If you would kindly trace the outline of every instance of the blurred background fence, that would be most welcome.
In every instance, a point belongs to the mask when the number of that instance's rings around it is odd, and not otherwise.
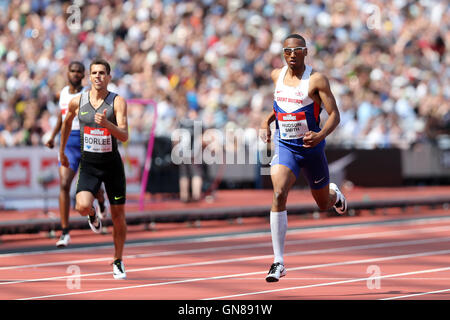
[[[366,187],[393,187],[421,185],[450,185],[450,149],[443,149],[431,144],[423,144],[407,150],[391,148],[379,149],[361,149],[329,147],[326,151],[330,166],[330,178],[339,184],[350,183],[355,186]],[[57,151],[40,147],[28,147],[24,148],[10,148],[2,150],[0,157],[0,192],[3,202],[8,198],[24,199],[25,198],[42,197],[45,191],[51,197],[56,197],[59,192]],[[218,189],[256,189],[271,188],[270,176],[261,174],[267,165],[255,164],[223,164],[204,165],[205,177],[204,191],[208,190],[215,181]],[[179,190],[178,179],[178,166],[171,161],[172,143],[169,138],[156,138],[146,191],[152,194],[165,193],[177,198]],[[127,190],[131,193],[139,193],[145,157],[145,146],[129,146],[126,151],[121,147],[121,152],[124,157],[127,179]],[[306,181],[301,177],[297,182],[295,188],[306,188]]]

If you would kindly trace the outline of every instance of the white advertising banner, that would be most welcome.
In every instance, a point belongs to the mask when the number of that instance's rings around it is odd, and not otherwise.
[[[43,147],[20,147],[18,148],[4,148],[0,149],[0,197],[5,198],[31,198],[42,197],[45,191],[49,197],[58,196],[59,192],[58,155],[58,148],[50,149]],[[141,174],[145,159],[145,148],[142,146],[128,146],[126,149],[121,146],[119,148],[124,164],[127,183],[127,192],[136,193],[140,192]],[[75,192],[74,186],[77,179],[77,175],[72,183],[71,194]],[[46,182],[47,190],[42,183]]]

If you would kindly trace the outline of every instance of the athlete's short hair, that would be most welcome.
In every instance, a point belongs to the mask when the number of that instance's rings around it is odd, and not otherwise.
[[[85,68],[84,64],[79,61],[71,61],[68,66],[69,71],[73,65],[77,65],[81,67],[83,74],[85,70]]]
[[[105,59],[98,57],[99,58],[95,58],[90,64],[90,70],[93,65],[104,65],[106,69],[107,74],[109,75],[111,70],[111,68],[109,64]]]
[[[304,37],[299,34],[291,34],[289,35],[285,38],[285,42],[287,39],[293,38],[298,39],[304,42],[306,47],[306,41]]]

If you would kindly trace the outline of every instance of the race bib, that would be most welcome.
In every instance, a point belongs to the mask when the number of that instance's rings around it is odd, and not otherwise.
[[[108,130],[109,129],[103,128],[92,128],[85,126],[84,129],[84,146],[83,150],[85,151],[99,153],[112,152],[112,140],[111,135]]]
[[[278,113],[277,118],[279,126],[281,140],[282,139],[288,140],[293,139],[298,139],[302,138],[309,130],[306,119],[305,112],[300,112],[298,113]]]

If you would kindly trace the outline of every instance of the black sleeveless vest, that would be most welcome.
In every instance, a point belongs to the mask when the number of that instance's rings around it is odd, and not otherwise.
[[[115,159],[115,155],[121,157],[118,151],[117,140],[107,129],[95,123],[95,113],[102,113],[106,109],[106,116],[109,121],[116,125],[117,123],[114,111],[114,100],[117,94],[108,91],[108,94],[101,105],[96,109],[90,104],[89,97],[89,90],[81,94],[78,116],[80,124],[80,132],[82,159],[89,162],[108,162]]]

